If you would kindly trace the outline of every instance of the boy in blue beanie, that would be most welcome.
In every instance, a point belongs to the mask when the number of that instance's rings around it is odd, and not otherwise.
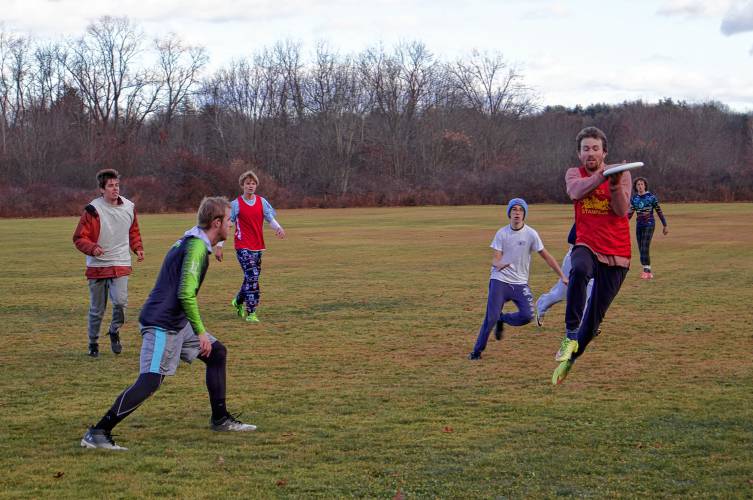
[[[529,323],[533,317],[533,297],[528,283],[531,252],[537,252],[566,285],[567,279],[555,259],[546,250],[537,232],[524,222],[528,209],[527,203],[521,198],[514,198],[507,204],[507,215],[510,220],[510,224],[499,229],[490,245],[494,252],[493,256],[485,320],[481,326],[474,349],[467,357],[471,360],[480,360],[481,352],[485,349],[491,329],[498,324],[495,334],[496,340],[501,340],[504,323],[514,326],[521,326]],[[499,314],[506,301],[512,301],[518,308],[518,312]]]

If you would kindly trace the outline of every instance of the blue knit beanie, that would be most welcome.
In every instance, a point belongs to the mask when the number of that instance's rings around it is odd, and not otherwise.
[[[528,206],[525,200],[521,198],[514,198],[509,201],[507,208],[507,215],[509,219],[512,208],[516,205],[518,205],[522,207],[524,211],[524,220],[527,215],[528,210]]]

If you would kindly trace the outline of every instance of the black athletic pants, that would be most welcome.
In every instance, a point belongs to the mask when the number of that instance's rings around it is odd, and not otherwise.
[[[133,412],[159,388],[165,376],[158,373],[141,373],[133,385],[126,389],[118,396],[110,409],[95,427],[100,429],[111,430],[121,421]],[[226,414],[225,406],[226,380],[226,360],[227,350],[219,340],[212,343],[212,351],[208,357],[202,356],[197,357],[206,364],[206,383],[209,395],[213,418],[218,419]]]
[[[571,254],[572,267],[570,273],[567,294],[567,302],[565,319],[568,337],[579,342],[579,351],[572,356],[574,360],[583,353],[588,343],[592,340],[602,321],[612,301],[616,296],[629,269],[616,266],[609,266],[600,262],[588,247],[582,246],[575,246]],[[589,302],[584,312],[586,301],[588,282],[592,277],[594,281]]]

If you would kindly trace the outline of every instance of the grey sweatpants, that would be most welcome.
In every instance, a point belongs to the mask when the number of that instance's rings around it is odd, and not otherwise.
[[[90,301],[90,305],[88,321],[88,335],[90,343],[97,343],[102,322],[107,304],[108,296],[112,302],[112,319],[107,333],[118,332],[125,321],[125,310],[127,306],[128,287],[128,275],[116,278],[96,279],[89,279]]]
[[[539,317],[542,319],[551,306],[566,299],[567,295],[567,285],[564,284],[560,278],[548,292],[540,295],[536,303],[536,307]],[[572,247],[566,254],[562,262],[561,268],[564,275],[569,277],[571,267],[571,257]],[[592,277],[588,283],[587,288],[586,303],[588,303],[594,281]]]

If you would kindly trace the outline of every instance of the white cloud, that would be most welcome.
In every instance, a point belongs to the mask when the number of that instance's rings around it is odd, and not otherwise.
[[[629,71],[612,67],[606,68],[597,76],[582,74],[576,66],[571,66],[550,58],[530,69],[526,76],[526,82],[534,86],[541,96],[544,105],[586,106],[597,103],[617,104],[626,101],[642,100],[646,102],[655,102],[668,96],[677,101],[685,101],[692,103],[715,101],[723,102],[738,111],[750,111],[753,105],[753,77],[730,77],[726,75],[716,75],[670,66],[660,61],[653,63],[648,62],[632,67]]]
[[[728,36],[742,32],[753,31],[753,1],[737,1],[729,9],[722,20],[721,29],[722,33]]]
[[[675,63],[679,60],[677,58],[666,54],[652,53],[642,58],[641,61],[645,63],[654,64],[659,64],[670,65]]]
[[[685,17],[689,18],[702,17],[710,17],[715,18],[724,14],[736,0],[669,0],[664,2],[657,10],[657,14],[670,17]]]
[[[148,8],[142,0],[27,0],[23,2],[16,0],[3,0],[3,20],[14,29],[39,33],[81,32],[88,24],[103,16],[127,17],[136,23],[184,22],[207,23],[261,23],[294,17],[304,18],[336,10],[354,0],[286,0],[282,1],[268,0],[163,0],[148,3]],[[378,0],[378,2],[391,5],[394,0]]]
[[[571,16],[572,12],[563,2],[550,2],[536,7],[527,11],[523,14],[523,19],[533,20],[552,19],[559,19],[569,17]]]

